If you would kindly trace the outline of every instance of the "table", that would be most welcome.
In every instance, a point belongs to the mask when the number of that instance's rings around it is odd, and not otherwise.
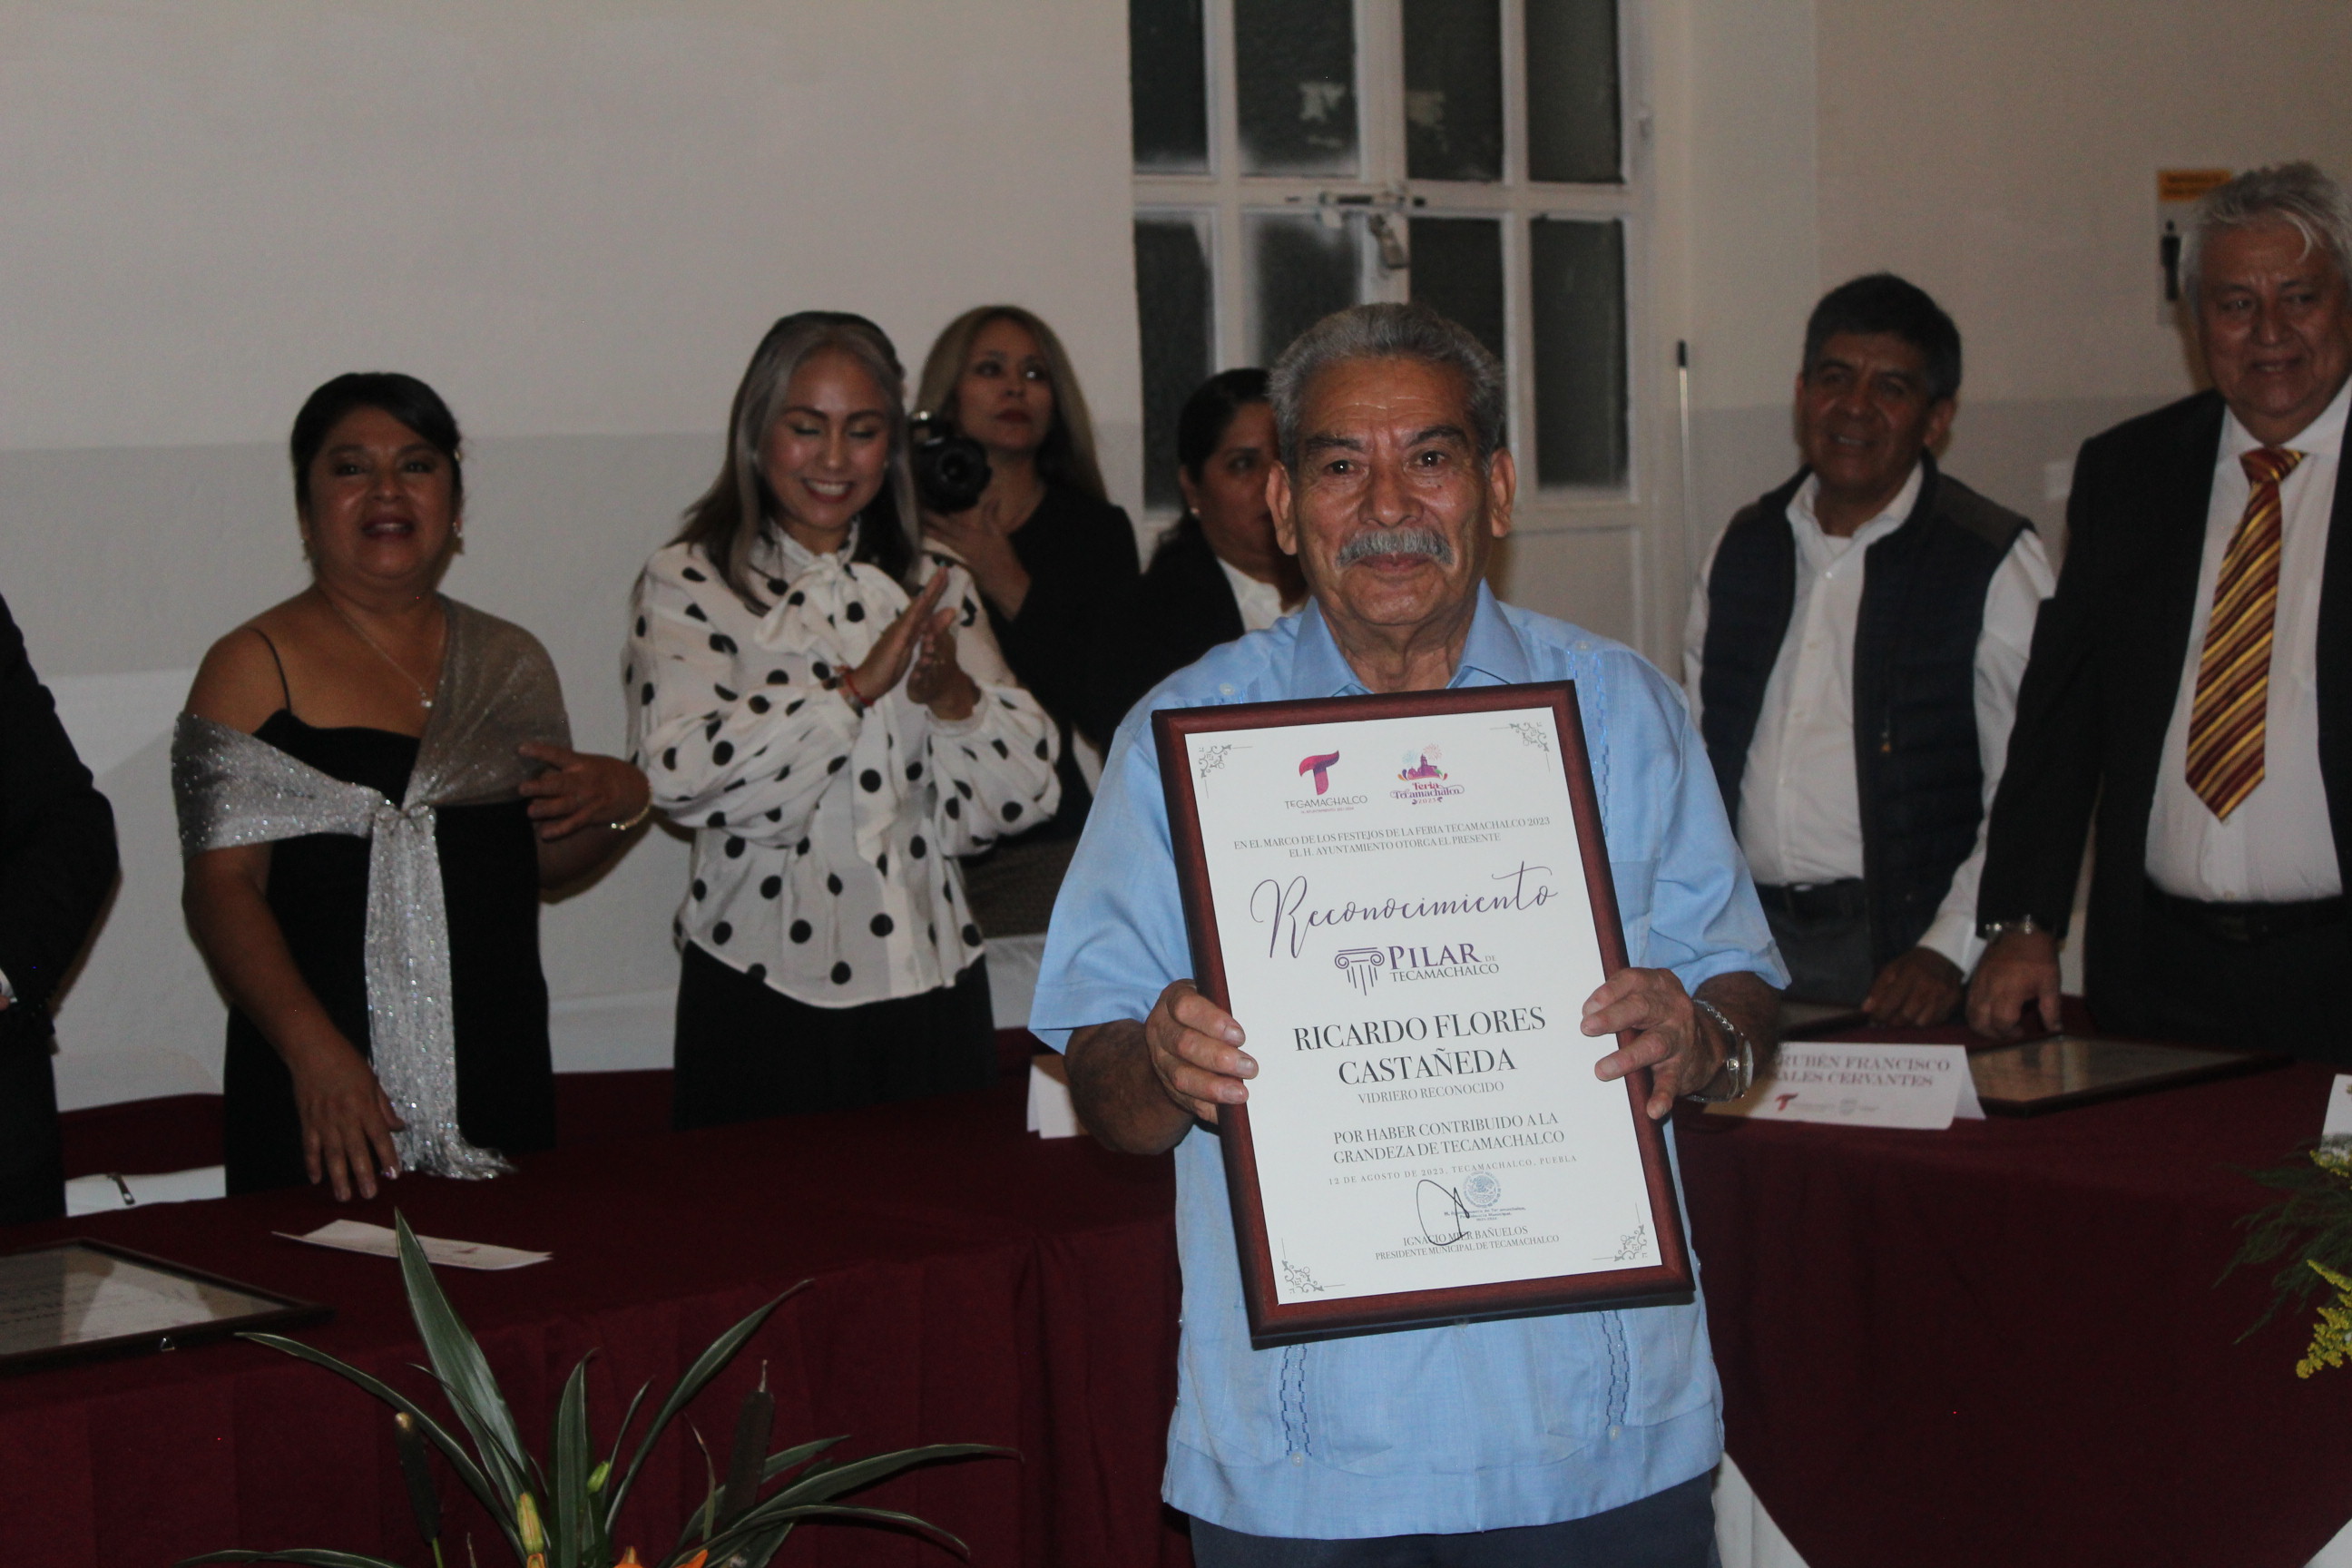
[[[1726,1401],[1727,1448],[1809,1568],[2231,1563],[2235,1568],[2301,1568],[2352,1515],[2352,1375],[2294,1376],[2310,1315],[2292,1315],[2240,1342],[2267,1303],[2268,1268],[2215,1283],[2240,1237],[2234,1223],[2271,1196],[2240,1172],[2275,1163],[2316,1135],[2331,1079],[2326,1068],[2303,1066],[2024,1120],[1993,1119],[1933,1133],[1756,1122],[1677,1110],[1678,1152]],[[1953,1042],[1957,1033],[1883,1031],[1872,1037]]]
[[[990,1089],[923,1102],[686,1134],[611,1138],[524,1159],[518,1175],[479,1185],[410,1176],[387,1198],[342,1209],[305,1190],[17,1227],[1,1244],[12,1247],[83,1233],[337,1308],[334,1321],[298,1335],[386,1379],[434,1409],[393,1263],[277,1240],[341,1213],[387,1225],[395,1201],[422,1233],[553,1251],[552,1262],[507,1273],[443,1272],[445,1289],[481,1341],[535,1447],[569,1367],[592,1346],[591,1417],[601,1444],[638,1382],[654,1380],[655,1398],[722,1328],[796,1280],[811,1278],[688,1415],[723,1459],[738,1400],[765,1363],[777,1401],[776,1444],[846,1432],[850,1454],[940,1441],[1000,1442],[1025,1456],[931,1468],[864,1495],[916,1512],[964,1536],[976,1564],[1187,1564],[1190,1552],[1157,1500],[1166,1419],[1173,1399],[1176,1301],[1171,1162],[1111,1154],[1082,1138],[1044,1142],[1022,1131],[1026,1077],[1009,1075]],[[324,1546],[425,1562],[396,1475],[388,1411],[328,1373],[257,1347],[233,1343],[0,1380],[0,1531],[11,1558],[55,1568],[161,1568],[185,1554],[227,1547]],[[664,1439],[625,1516],[624,1539],[657,1551],[703,1493],[703,1464],[682,1426]],[[938,1547],[856,1526],[812,1526],[795,1534],[782,1559],[794,1563],[950,1563]],[[473,1507],[452,1481],[444,1505]]]

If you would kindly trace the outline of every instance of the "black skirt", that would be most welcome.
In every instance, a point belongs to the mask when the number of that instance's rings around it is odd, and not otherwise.
[[[990,1083],[995,1072],[992,1008],[983,960],[975,960],[947,987],[842,1009],[813,1007],[723,963],[689,942],[684,951],[676,1016],[673,1121],[680,1131],[794,1113],[833,1110],[977,1089]]]

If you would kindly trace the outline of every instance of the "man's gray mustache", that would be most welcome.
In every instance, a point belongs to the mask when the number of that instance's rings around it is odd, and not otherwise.
[[[1376,555],[1424,555],[1442,566],[1450,566],[1454,557],[1450,543],[1439,531],[1424,529],[1400,529],[1356,535],[1341,547],[1335,563],[1340,570]]]

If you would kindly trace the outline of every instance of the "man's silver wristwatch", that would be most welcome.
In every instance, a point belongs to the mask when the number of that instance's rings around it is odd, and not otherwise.
[[[1984,922],[1979,926],[1978,934],[1988,946],[2008,934],[2045,934],[2049,931],[2030,914],[2009,920]]]
[[[1694,1005],[1706,1015],[1723,1031],[1732,1046],[1717,1078],[1726,1083],[1722,1092],[1709,1092],[1706,1086],[1685,1098],[1706,1104],[1738,1100],[1747,1094],[1753,1084],[1758,1063],[1752,1043],[1722,1010],[1707,1001],[1694,996]]]

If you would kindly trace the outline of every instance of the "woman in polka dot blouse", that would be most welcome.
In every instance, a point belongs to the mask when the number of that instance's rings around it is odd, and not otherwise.
[[[725,467],[636,583],[625,661],[632,756],[647,773],[656,807],[695,834],[692,881],[676,925],[684,948],[676,1029],[675,1122],[684,1128],[946,1092],[984,1084],[993,1070],[992,1022],[983,961],[953,860],[1051,816],[1058,801],[1055,728],[1003,665],[968,572],[940,547],[915,545],[901,369],[887,336],[860,316],[806,311],[780,321],[758,347],[734,401]]]

